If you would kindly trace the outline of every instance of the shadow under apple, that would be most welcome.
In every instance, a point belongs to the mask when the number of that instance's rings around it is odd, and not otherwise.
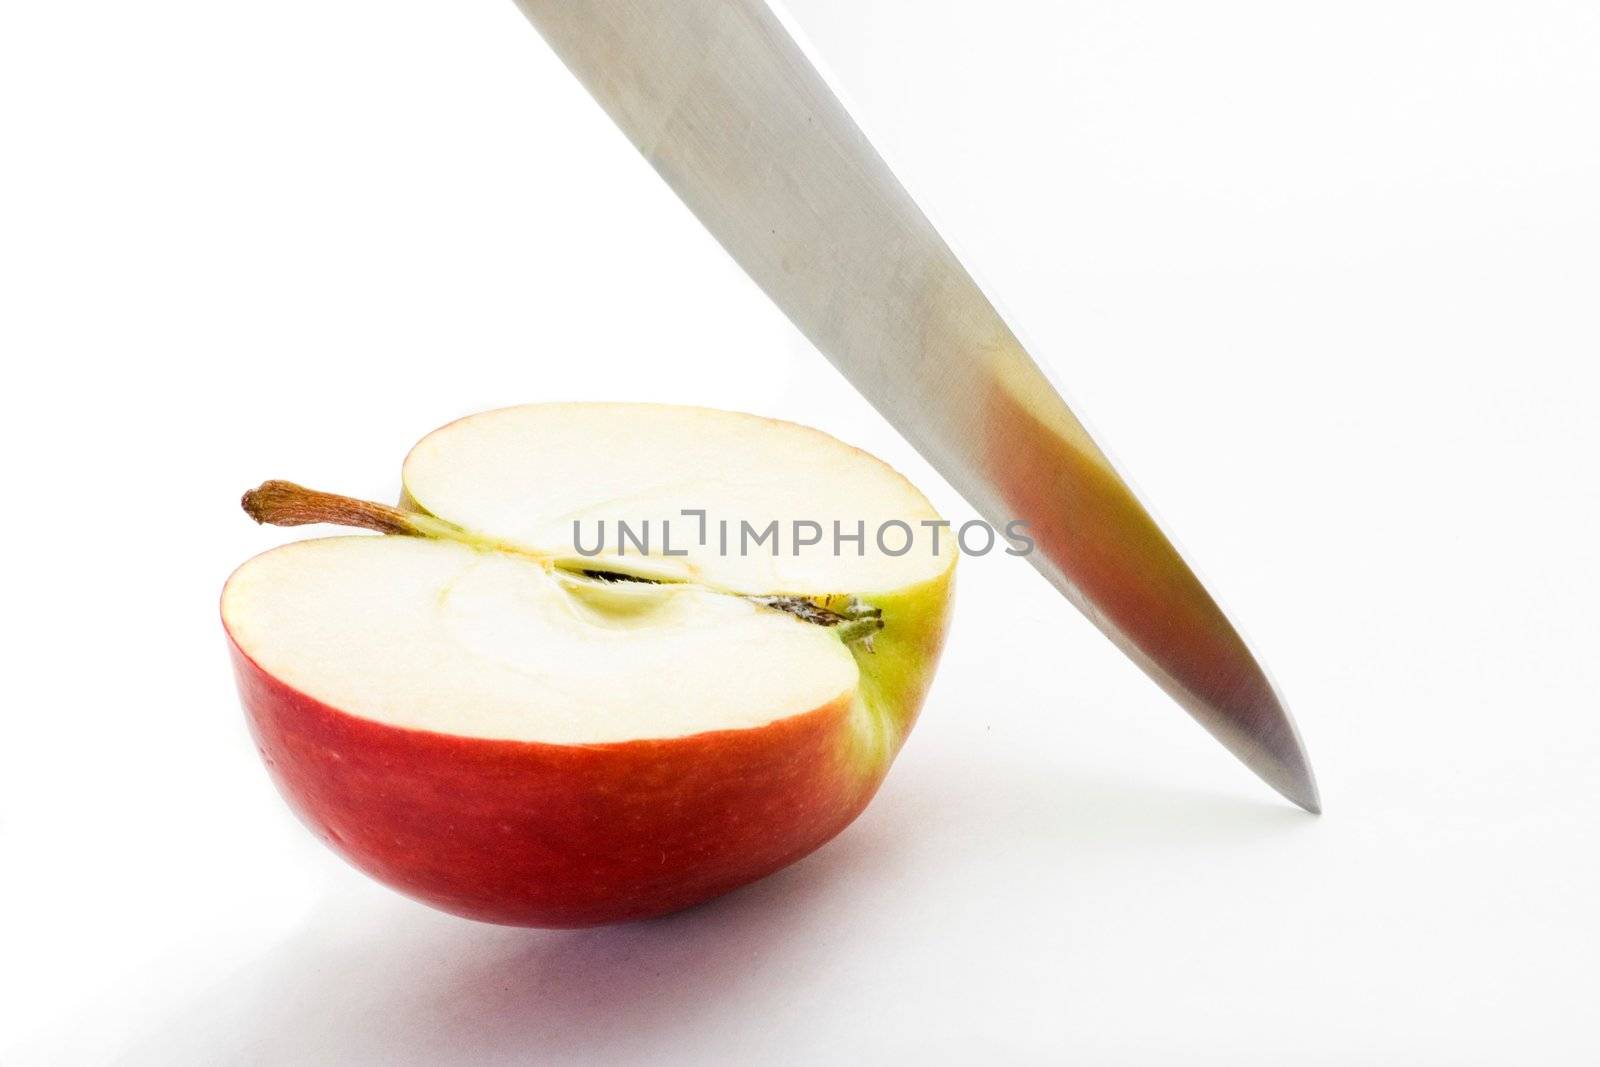
[[[1313,820],[1282,804],[1073,777],[1035,765],[1007,770],[944,759],[926,764],[908,752],[909,774],[892,777],[874,806],[837,840],[793,867],[708,904],[655,921],[577,931],[538,931],[471,924],[361,886],[323,905],[300,933],[198,997],[150,1033],[125,1063],[366,1064],[670,1062],[710,1043],[735,1053],[763,1019],[800,1010],[828,983],[861,981],[861,960],[874,952],[870,940],[886,920],[882,903],[863,910],[862,899],[902,902],[897,938],[938,937],[939,922],[964,921],[990,905],[917,899],[958,854],[965,893],[978,891],[974,873],[999,868],[1022,852],[1029,870],[1050,872],[1061,905],[1039,921],[1071,923],[1073,914],[1092,914],[1093,900],[1073,901],[1080,874],[1116,850],[1251,843],[1276,833],[1304,831]]]

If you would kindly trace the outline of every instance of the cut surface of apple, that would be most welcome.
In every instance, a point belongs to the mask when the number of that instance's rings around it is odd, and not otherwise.
[[[620,524],[651,534],[648,573],[746,593],[860,594],[906,587],[946,571],[954,553],[932,551],[933,533],[921,524],[939,518],[925,497],[892,468],[820,431],[796,424],[710,409],[644,404],[558,404],[497,410],[460,420],[428,434],[405,459],[402,480],[410,504],[505,542],[560,557],[604,543],[590,565],[642,570],[635,540],[621,544]],[[903,521],[916,537],[911,549],[900,553],[903,534],[876,536],[884,523]],[[795,523],[815,524],[816,545],[796,544]],[[755,542],[771,526],[772,537]]]
[[[393,515],[378,526],[416,536],[341,535],[288,544],[249,561],[225,585],[222,609],[251,726],[273,776],[301,818],[351,861],[396,888],[460,915],[512,924],[572,926],[646,917],[694,904],[783,867],[823,844],[856,817],[876,790],[917,715],[943,642],[956,549],[948,531],[933,550],[934,509],[906,480],[876,459],[809,428],[740,414],[649,405],[561,404],[505,409],[457,421],[423,439],[403,466],[405,511],[351,503]],[[327,517],[291,499],[270,521],[298,524]],[[875,533],[887,522],[913,532],[908,550],[881,543]]]
[[[451,543],[410,538],[351,536],[301,542],[270,552],[242,570],[229,586],[225,610],[234,638],[259,666],[300,691],[351,714],[392,725],[475,737],[571,744],[604,743],[760,726],[853,695],[858,670],[849,649],[828,630],[753,603],[691,586],[567,581],[528,559]]]

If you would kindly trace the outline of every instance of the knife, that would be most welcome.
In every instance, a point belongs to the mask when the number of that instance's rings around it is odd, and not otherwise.
[[[518,0],[518,4],[560,58],[715,238],[806,336],[991,525],[1022,519],[1037,547],[1027,558],[1108,637],[1226,747],[1284,797],[1314,813],[1321,805],[1307,754],[1291,716],[1241,637],[869,142],[779,18],[762,0]]]

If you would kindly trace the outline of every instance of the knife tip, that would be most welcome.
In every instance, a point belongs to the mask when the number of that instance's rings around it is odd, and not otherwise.
[[[1196,717],[1256,775],[1283,797],[1310,814],[1321,816],[1323,809],[1320,792],[1307,750],[1292,716],[1275,689],[1252,658],[1256,683],[1253,698],[1246,703],[1231,702],[1203,705]]]
[[[1310,814],[1320,816],[1323,811],[1319,789],[1304,746],[1286,710],[1279,705],[1283,723],[1288,727],[1288,749],[1280,748],[1275,758],[1268,759],[1266,767],[1260,762],[1246,759],[1247,763],[1281,795]]]
[[[1302,788],[1293,790],[1281,790],[1282,794],[1292,802],[1310,814],[1317,816],[1322,815],[1323,810],[1319,792],[1314,781],[1308,775]]]

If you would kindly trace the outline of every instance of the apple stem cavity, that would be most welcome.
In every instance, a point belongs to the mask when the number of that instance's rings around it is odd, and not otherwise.
[[[626,582],[698,586],[694,583],[583,567],[570,561],[555,559],[511,544],[481,537],[462,527],[430,515],[356,498],[314,490],[283,480],[269,480],[242,495],[241,508],[258,524],[288,527],[324,523],[386,534],[454,541],[481,550],[504,552],[534,559],[548,570],[559,570],[571,578],[603,583]],[[832,628],[841,641],[871,653],[873,636],[885,627],[881,610],[851,595],[834,594],[818,597],[798,595],[755,595],[708,589],[719,594],[736,596],[760,606],[788,614],[806,623]]]

